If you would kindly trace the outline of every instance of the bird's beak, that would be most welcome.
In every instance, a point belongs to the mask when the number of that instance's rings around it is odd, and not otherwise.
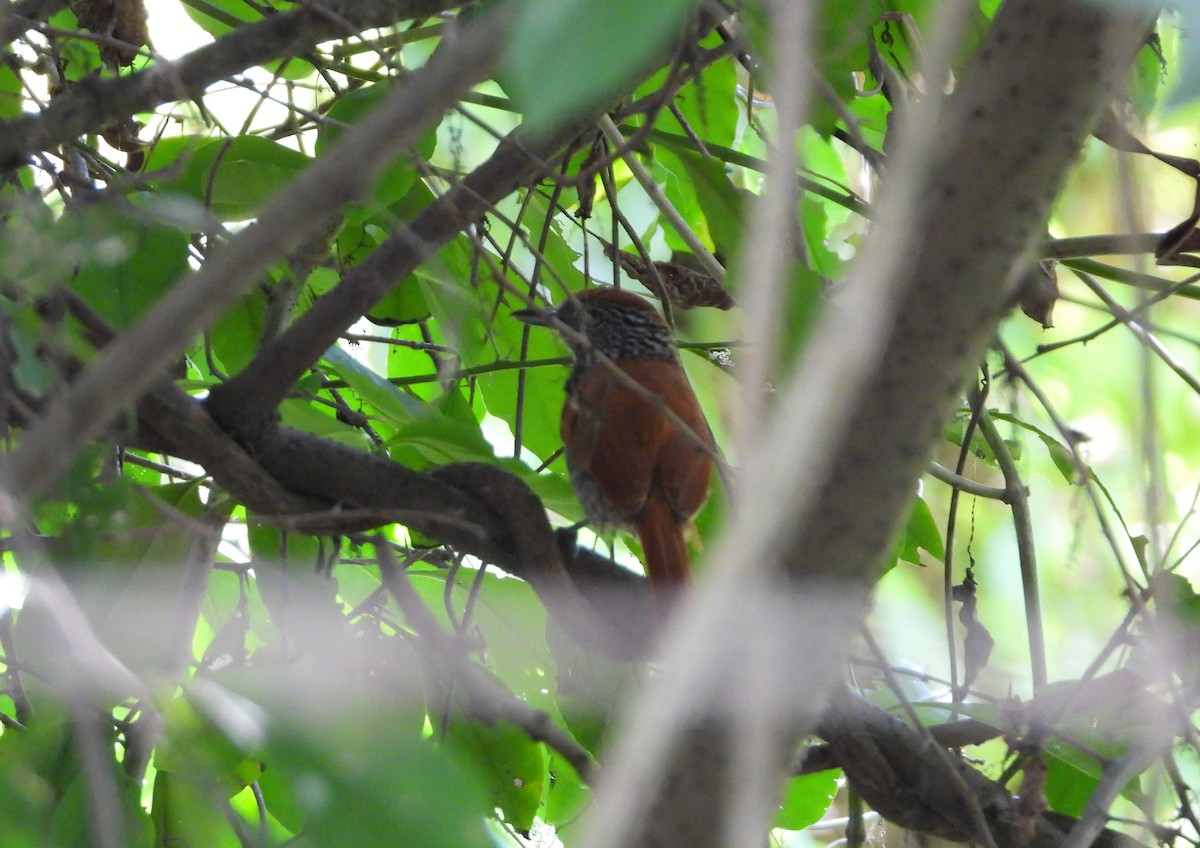
[[[529,308],[512,311],[513,317],[523,322],[531,325],[547,327],[552,327],[557,315],[557,310],[551,307],[546,308]]]

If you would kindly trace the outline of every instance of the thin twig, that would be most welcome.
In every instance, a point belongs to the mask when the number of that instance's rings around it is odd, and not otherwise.
[[[955,489],[974,496],[1003,501],[1007,500],[1009,491],[1005,488],[989,486],[966,477],[948,469],[936,462],[931,461],[927,470],[931,476]]]
[[[1019,566],[1025,603],[1025,611],[1030,654],[1032,680],[1035,692],[1048,682],[1047,663],[1036,555],[1028,493],[1011,452],[985,408],[979,418],[980,430],[997,460],[1006,483],[1006,501],[1011,508],[1018,551]]]
[[[533,740],[543,742],[572,766],[583,780],[591,781],[598,777],[599,767],[588,752],[566,731],[553,722],[545,712],[528,707],[507,689],[497,685],[464,657],[455,638],[445,632],[417,595],[400,569],[388,544],[380,537],[376,541],[381,581],[406,616],[409,624],[426,643],[438,658],[440,666],[466,689],[476,713],[482,712],[485,720],[505,719],[521,729]]]
[[[708,272],[721,283],[725,281],[725,269],[698,237],[658,186],[649,172],[637,157],[630,151],[624,155],[623,160],[662,215],[676,231]],[[596,122],[607,140],[617,148],[625,144],[625,140],[611,119],[606,115],[602,115]]]

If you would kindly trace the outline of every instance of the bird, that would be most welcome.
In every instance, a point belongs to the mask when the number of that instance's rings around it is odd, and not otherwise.
[[[594,287],[571,295],[557,307],[519,309],[512,315],[527,324],[557,329],[572,354],[573,364],[568,378],[560,428],[570,479],[589,522],[602,528],[633,529],[642,545],[647,576],[660,611],[669,598],[691,583],[691,565],[684,532],[707,498],[715,453],[714,437],[677,353],[673,331],[647,299],[614,287]]]

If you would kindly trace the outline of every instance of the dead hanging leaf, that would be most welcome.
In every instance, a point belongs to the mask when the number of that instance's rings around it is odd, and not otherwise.
[[[1052,312],[1059,296],[1055,262],[1047,260],[1033,264],[1022,277],[1018,291],[1018,304],[1025,315],[1037,322],[1045,329],[1053,327]]]
[[[1200,267],[1200,257],[1192,255],[1200,250],[1200,234],[1195,227],[1200,218],[1200,162],[1194,159],[1156,152],[1150,149],[1137,138],[1114,106],[1109,106],[1094,134],[1097,138],[1117,150],[1151,156],[1197,181],[1197,190],[1191,213],[1182,221],[1162,236],[1155,250],[1156,261],[1161,265],[1177,265],[1193,267]]]
[[[702,271],[694,270],[677,261],[660,261],[648,262],[637,255],[606,244],[604,253],[618,262],[627,275],[640,282],[653,292],[666,295],[674,308],[689,309],[700,307],[711,307],[726,310],[736,305],[732,297],[717,280]]]
[[[143,125],[131,117],[127,117],[115,123],[107,126],[100,132],[105,141],[114,148],[127,154],[125,167],[131,171],[137,171],[141,169],[145,161],[145,150],[150,144],[139,137],[139,133]]]
[[[125,45],[100,44],[101,57],[106,67],[113,68],[132,64],[140,49],[150,43],[147,24],[148,16],[142,0],[80,0],[72,5],[81,26],[98,35],[109,36]]]
[[[1157,152],[1149,148],[1135,136],[1112,105],[1102,116],[1099,124],[1093,132],[1096,138],[1117,150],[1151,156],[1194,178],[1200,178],[1200,163],[1193,159]]]
[[[964,640],[964,678],[956,697],[964,699],[968,690],[987,663],[994,645],[994,640],[986,628],[978,619],[976,590],[977,586],[972,569],[968,568],[963,583],[952,588],[952,600],[963,604],[958,617],[966,630]]]
[[[584,221],[592,216],[597,188],[597,173],[592,169],[605,153],[605,149],[603,136],[597,133],[580,168],[581,176],[577,184],[578,205],[577,218]]]

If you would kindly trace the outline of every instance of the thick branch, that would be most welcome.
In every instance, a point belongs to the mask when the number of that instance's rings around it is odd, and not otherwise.
[[[299,379],[358,317],[365,313],[420,263],[497,202],[538,174],[543,159],[579,133],[580,126],[574,126],[532,144],[517,130],[502,142],[494,154],[468,177],[425,209],[410,223],[397,230],[363,262],[347,274],[334,290],[325,295],[234,378],[214,389],[208,404],[211,414],[241,438],[256,439],[273,420],[276,408]]]
[[[785,642],[777,652],[809,661],[775,698],[790,702],[791,728],[777,727],[770,741],[755,738],[761,766],[774,767],[766,753],[809,731],[837,678],[867,607],[865,601],[935,443],[1014,295],[1014,285],[1046,223],[1050,207],[1100,111],[1116,93],[1153,16],[1124,7],[1053,0],[1010,0],[1003,4],[955,95],[944,103],[931,96],[915,108],[892,161],[877,224],[843,293],[832,304],[758,438],[743,470],[741,498],[725,539],[711,549],[715,578],[685,614],[666,653],[665,672],[641,699],[629,731],[609,759],[588,846],[645,845],[671,815],[669,845],[720,846],[737,811],[725,794],[746,773],[727,767],[701,784],[714,790],[707,797],[682,797],[675,776],[713,767],[713,757],[689,761],[686,739],[698,737],[700,722],[683,723],[679,716],[738,711],[723,701],[745,674],[743,657],[730,657],[726,633],[760,633],[767,604],[748,605],[742,588],[764,572],[787,574],[797,599],[814,596],[836,579],[847,605],[827,626],[782,628],[761,638]],[[673,749],[680,753],[660,772],[643,767],[645,759]],[[646,814],[645,796],[675,799],[657,806],[653,823]],[[792,615],[813,617],[821,611],[798,606]],[[1008,845],[1007,832],[996,832],[995,840]],[[760,592],[774,588],[761,579]]]
[[[970,841],[972,830],[965,800],[946,788],[957,782],[966,787],[982,811],[999,844],[1024,844],[1034,848],[1057,848],[1063,844],[1071,822],[1044,816],[1023,821],[1015,798],[1004,788],[961,760],[953,760],[957,779],[946,776],[947,760],[941,751],[930,751],[927,735],[859,698],[843,693],[820,723],[817,733],[827,741],[830,754],[857,792],[886,819],[910,830],[959,842]],[[1100,848],[1140,848],[1141,844],[1126,835],[1100,829]]]
[[[279,521],[304,532],[346,533],[397,521],[529,581],[548,610],[582,645],[611,657],[641,657],[653,640],[654,621],[644,580],[594,552],[576,547],[573,533],[553,535],[541,503],[522,480],[501,469],[477,463],[448,466],[420,474],[385,458],[348,448],[315,435],[274,427],[259,440],[254,458],[212,421],[199,403],[165,381],[151,390],[139,403],[137,446],[169,453],[204,465],[216,482],[265,520]]]

